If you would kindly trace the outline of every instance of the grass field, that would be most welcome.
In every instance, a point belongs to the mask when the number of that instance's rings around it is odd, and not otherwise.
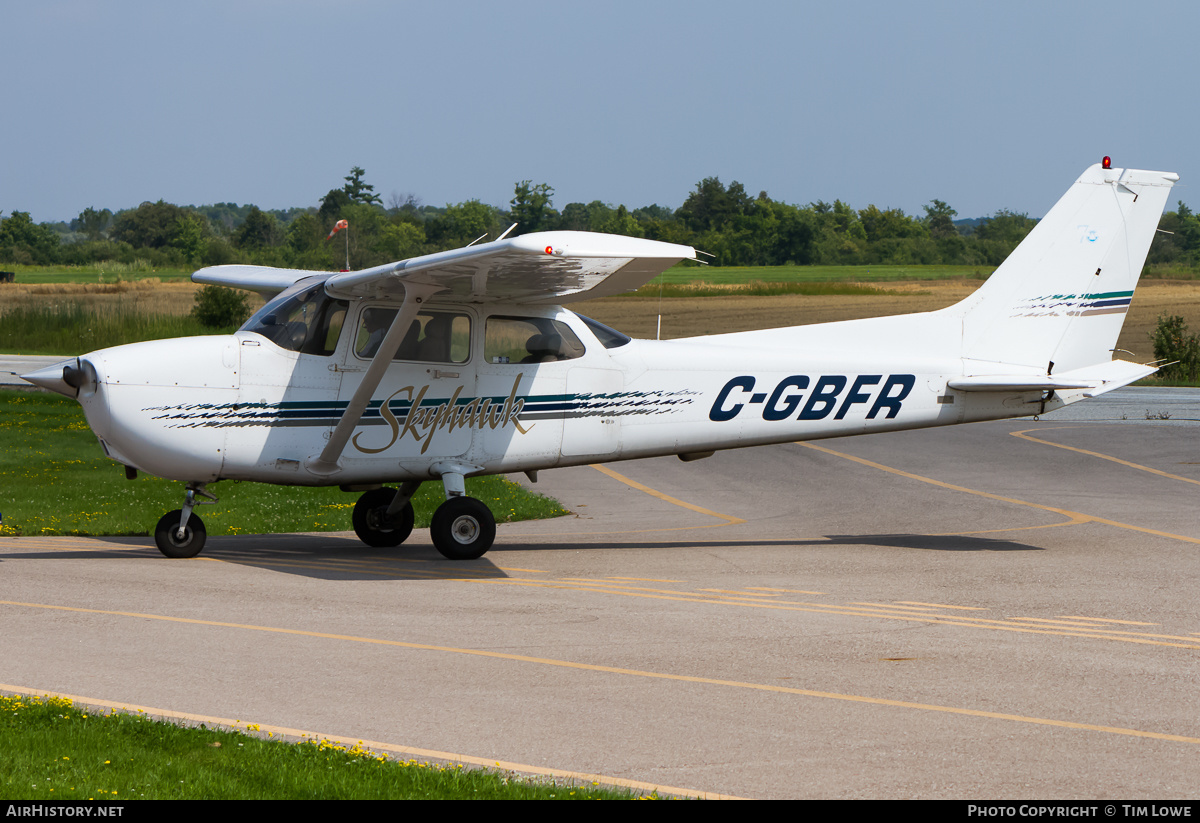
[[[153,268],[145,260],[138,260],[131,264],[115,262],[102,262],[92,266],[35,266],[0,264],[0,269],[14,272],[16,284],[105,283],[110,284],[125,281],[149,279],[161,282],[188,281],[194,269]]]
[[[636,794],[593,784],[569,785],[520,778],[513,774],[412,761],[396,762],[355,745],[349,747],[318,740],[290,744],[256,735],[253,723],[244,731],[197,726],[185,727],[150,719],[142,714],[98,711],[76,706],[63,698],[0,697],[0,800],[125,802],[146,799],[634,799]]]
[[[0,513],[0,535],[149,535],[162,514],[182,506],[185,485],[144,475],[126,481],[122,467],[104,456],[76,401],[44,392],[10,390],[0,392]],[[285,487],[225,480],[209,487],[221,502],[197,508],[210,535],[342,531],[351,529],[351,513],[357,496],[332,488]],[[554,500],[535,494],[500,476],[467,479],[467,492],[487,504],[499,522],[545,518],[568,514]],[[440,482],[424,484],[413,499],[417,528],[425,528],[443,496]]]

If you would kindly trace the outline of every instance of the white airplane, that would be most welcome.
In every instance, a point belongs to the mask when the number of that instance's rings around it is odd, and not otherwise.
[[[605,234],[557,231],[504,239],[355,272],[327,273],[235,265],[202,269],[192,279],[276,295],[234,334],[136,343],[97,351],[24,376],[32,383],[78,399],[106,454],[127,468],[186,483],[185,504],[158,521],[155,543],[169,557],[192,557],[201,551],[207,532],[193,509],[209,484],[225,479],[361,490],[352,518],[356,533],[369,546],[399,546],[413,530],[412,495],[423,481],[441,480],[446,499],[432,515],[431,540],[447,559],[480,558],[493,544],[496,521],[485,504],[465,494],[464,477],[545,469],[674,454],[689,462],[726,449],[1040,414],[1130,383],[1157,369],[1111,357],[1170,188],[1179,177],[1173,173],[1112,169],[1107,159],[1087,170],[986,283],[962,303],[934,312],[663,341],[637,340],[562,307],[563,303],[635,289],[681,259],[696,259],[691,247]]]

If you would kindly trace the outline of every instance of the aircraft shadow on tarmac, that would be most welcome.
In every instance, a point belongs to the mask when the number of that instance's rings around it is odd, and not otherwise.
[[[517,551],[635,549],[649,550],[666,548],[763,547],[796,548],[836,545],[847,546],[869,546],[940,551],[1044,551],[1043,547],[1004,539],[988,538],[969,535],[930,535],[910,534],[895,534],[826,535],[820,538],[744,540],[652,541],[601,541],[495,545],[492,552]]]
[[[427,580],[507,578],[509,573],[493,564],[488,558],[459,562],[444,560],[432,546],[418,543],[392,549],[371,548],[352,538],[337,535],[285,534],[212,538],[205,555],[194,560],[173,560],[162,557],[146,538],[114,537],[95,540],[111,544],[114,550],[88,549],[0,554],[0,563],[33,559],[85,560],[140,559],[158,563],[176,563],[216,561],[327,580]],[[726,541],[714,540],[692,541],[577,541],[555,543],[508,544],[495,546],[490,554],[500,560],[508,552],[687,549],[776,547],[783,550],[830,546],[891,548],[954,552],[975,551],[1040,551],[1044,548],[1004,539],[964,535],[870,534],[866,535],[830,535],[819,538]]]

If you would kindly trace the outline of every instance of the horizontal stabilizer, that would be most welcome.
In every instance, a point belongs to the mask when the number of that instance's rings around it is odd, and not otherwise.
[[[976,392],[1021,392],[1047,390],[1094,389],[1094,383],[1046,376],[1014,375],[981,375],[953,379],[948,382],[949,388],[961,391]]]
[[[1118,360],[1074,370],[1057,376],[1043,375],[973,375],[953,379],[948,382],[949,389],[971,392],[1016,392],[1049,391],[1068,392],[1082,390],[1082,397],[1094,397],[1148,376],[1156,371],[1156,367]]]

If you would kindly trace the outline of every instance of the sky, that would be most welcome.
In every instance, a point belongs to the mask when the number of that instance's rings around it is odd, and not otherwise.
[[[1115,166],[1179,172],[1183,179],[1169,201],[1200,205],[1188,182],[1200,179],[1200,116],[1196,96],[1200,3],[1190,1],[872,2],[608,0],[604,2],[337,0],[197,0],[184,4],[127,0],[0,0],[5,79],[0,104],[0,212],[30,211],[35,221],[71,220],[88,206],[115,210],[161,199],[178,204],[253,203],[265,209],[315,205],[357,165],[386,203],[412,195],[429,206],[475,199],[506,208],[518,180],[550,184],[558,209],[573,201],[678,207],[701,179],[714,176],[789,203],[842,200],[859,209],[871,204],[919,215],[933,198],[944,200],[964,219],[1009,210],[1040,218],[1086,167],[1111,154]]]

